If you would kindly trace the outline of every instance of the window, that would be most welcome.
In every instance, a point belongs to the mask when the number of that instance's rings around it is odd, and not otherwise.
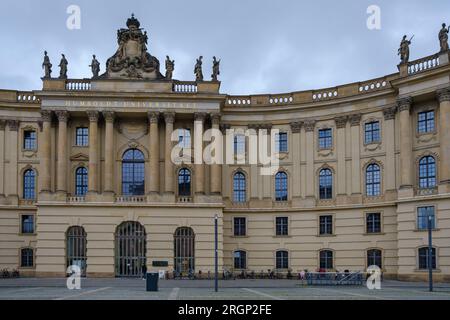
[[[236,134],[234,137],[234,154],[237,155],[244,155],[246,151],[246,144],[245,146],[246,139],[245,135],[241,134]]]
[[[333,195],[332,194],[332,183],[333,185],[332,171],[329,169],[322,169],[319,174],[319,195],[320,199],[332,199]]]
[[[380,233],[381,231],[381,214],[379,213],[368,213],[366,217],[366,233]]]
[[[279,236],[287,236],[288,234],[288,217],[276,217],[276,235]]]
[[[23,199],[30,200],[34,200],[35,198],[35,171],[31,169],[29,169],[24,172],[23,179]]]
[[[278,172],[275,177],[275,200],[278,201],[287,201],[288,199],[288,193],[287,174],[284,172]]]
[[[289,267],[289,265],[288,252],[283,250],[281,251],[277,251],[276,254],[276,269],[288,269]]]
[[[380,142],[380,126],[378,121],[373,121],[375,122],[370,122],[365,124],[365,143],[368,144],[378,142]]]
[[[426,112],[422,112],[418,113],[418,132],[421,133],[426,133],[433,132],[435,129],[435,120],[434,111],[428,111]]]
[[[374,266],[378,266],[381,270],[382,266],[382,251],[378,249],[372,249],[367,251],[367,267]]]
[[[333,217],[334,216],[330,215],[319,216],[319,225],[320,223],[319,230],[319,234],[322,235],[332,235],[333,233]]]
[[[322,250],[319,255],[320,261],[319,260],[320,269],[324,269],[326,270],[333,269],[333,252],[330,250]]]
[[[86,127],[78,127],[76,130],[76,146],[88,146],[89,142],[89,129]]]
[[[436,186],[436,168],[435,161],[434,157],[430,156],[426,156],[422,158],[421,159],[419,163],[419,187],[423,189],[430,188],[432,188]]]
[[[33,267],[34,265],[34,264],[33,257],[34,259],[33,253],[33,249],[31,248],[24,248],[22,249],[21,250],[21,267]]]
[[[427,230],[428,228],[428,220],[430,216],[431,218],[431,226],[433,230],[435,227],[435,210],[434,206],[428,206],[426,207],[420,207],[416,210],[418,210],[417,217],[417,229],[420,230]]]
[[[239,250],[234,252],[234,269],[246,269],[246,252],[241,250]]]
[[[34,215],[22,215],[21,218],[21,233],[24,234],[34,234]]]
[[[178,195],[181,196],[191,196],[191,172],[190,170],[186,168],[181,168],[178,174]]]
[[[190,130],[188,129],[179,129],[178,132],[178,138],[179,136],[178,142],[182,148],[188,149],[191,148],[191,137]]]
[[[123,157],[122,164],[122,194],[128,196],[144,195],[145,191],[145,185],[144,178],[145,180],[144,158],[144,154],[137,149],[131,149],[126,151]]]
[[[195,272],[195,234],[192,228],[188,227],[181,227],[176,230],[174,237],[174,251],[175,262],[174,264],[176,272],[185,273]],[[142,255],[145,256],[145,250]]]
[[[86,168],[85,167],[81,167],[76,170],[75,176],[75,195],[78,196],[85,196],[88,190],[88,172]]]
[[[28,130],[26,131],[24,131],[24,144],[23,146],[24,150],[35,150],[36,148],[36,131]]]
[[[320,129],[319,132],[319,149],[328,149],[332,148],[332,129],[330,128],[326,128],[328,129]]]
[[[85,276],[86,272],[87,262],[87,234],[83,227],[79,226],[72,226],[67,229],[66,235],[66,267],[76,265],[80,267],[82,275]]]
[[[233,201],[239,203],[246,202],[246,180],[245,175],[241,172],[236,172],[233,178]]]
[[[429,248],[427,247],[423,247],[418,249],[418,255],[419,269],[428,269],[429,263]],[[432,247],[431,259],[432,269],[436,269],[436,249]]]
[[[280,132],[275,135],[275,142],[276,152],[287,152],[288,150],[288,136],[286,132]]]
[[[246,236],[246,218],[241,217],[238,217],[234,218],[234,236]]]
[[[375,164],[370,164],[366,169],[366,192],[367,196],[379,196],[381,192],[380,189],[381,182],[380,175],[380,169],[379,165]]]

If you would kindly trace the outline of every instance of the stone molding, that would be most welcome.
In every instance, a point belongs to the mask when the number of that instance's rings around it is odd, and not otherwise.
[[[18,131],[19,125],[20,125],[20,121],[18,120],[7,120],[7,123],[10,131]]]
[[[296,122],[291,122],[290,125],[292,133],[300,133],[301,129],[303,123],[300,121],[294,121]]]
[[[402,98],[398,98],[397,101],[397,107],[399,112],[405,111],[409,111],[413,102],[413,99],[410,97],[406,97]]]
[[[354,114],[349,117],[349,118],[351,126],[359,126],[361,121],[362,115],[360,114]]]
[[[305,122],[304,120],[304,125],[306,132],[311,132],[315,130],[316,121],[314,120],[306,120]]]
[[[155,112],[152,111],[148,112],[148,119],[150,124],[155,123],[157,124],[159,121],[160,114],[159,112]]]
[[[97,122],[99,118],[99,112],[97,111],[87,111],[87,114],[90,122]]]
[[[64,110],[57,110],[59,111],[55,111],[55,113],[57,117],[59,122],[67,122],[69,118],[69,112]]]
[[[391,120],[395,119],[396,111],[397,113],[397,108],[395,107],[390,107],[392,108],[387,108],[383,110],[384,119],[387,120]]]
[[[166,123],[172,123],[172,125],[175,121],[175,113],[167,112],[168,113],[164,113],[164,118]]]
[[[334,119],[336,124],[337,129],[340,129],[345,128],[348,120],[348,117],[346,116],[340,116],[342,117],[337,117]]]
[[[103,111],[102,113],[104,118],[106,122],[113,122],[115,119],[115,112],[113,111]]]
[[[445,89],[441,89],[437,90],[436,94],[437,94],[438,101],[441,103],[445,101],[450,101],[450,88],[443,88]]]

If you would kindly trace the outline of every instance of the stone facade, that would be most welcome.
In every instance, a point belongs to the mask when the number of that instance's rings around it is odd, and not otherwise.
[[[416,280],[427,278],[427,272],[421,266],[419,249],[427,245],[427,232],[420,229],[419,208],[432,207],[435,215],[434,244],[436,255],[435,280],[450,281],[450,66],[447,52],[442,52],[437,67],[418,72],[407,70],[416,62],[410,62],[398,73],[377,79],[327,89],[274,95],[230,96],[219,93],[220,82],[185,82],[174,80],[149,80],[96,78],[91,80],[43,79],[43,89],[31,92],[0,91],[0,268],[18,268],[22,274],[33,276],[63,276],[68,265],[68,229],[76,225],[84,229],[86,242],[85,255],[87,276],[119,276],[117,229],[124,222],[139,222],[145,229],[145,259],[148,269],[173,271],[177,262],[174,238],[180,228],[191,228],[195,236],[194,242],[195,272],[214,271],[214,217],[219,219],[219,268],[239,272],[235,251],[246,252],[242,267],[249,272],[274,269],[281,273],[320,269],[325,262],[322,252],[332,252],[330,270],[365,270],[369,263],[369,255],[378,250],[385,277]],[[173,142],[170,136],[175,129],[189,129],[192,147],[210,128],[215,129],[275,129],[287,134],[286,149],[279,152],[281,171],[287,174],[286,199],[278,199],[277,177],[260,175],[261,166],[246,164],[176,164],[171,161]],[[141,193],[124,194],[124,154],[129,150],[140,150],[145,182]],[[331,171],[331,195],[323,198],[320,178],[323,168]],[[190,169],[190,187],[187,193],[179,188],[179,175],[183,168]],[[245,180],[243,199],[235,197],[235,173],[242,173]],[[423,157],[435,162],[425,177],[420,173]],[[373,213],[379,214],[378,229],[368,230],[368,217]],[[79,167],[87,169],[86,186],[76,179]],[[24,262],[27,248],[33,249],[31,263]],[[369,175],[373,164],[379,169],[379,178]],[[77,133],[79,128],[86,128],[85,142]],[[326,232],[324,216],[331,221]],[[243,146],[248,156],[248,139]],[[328,142],[324,140],[322,134],[330,134]],[[26,175],[34,171],[34,179]]]

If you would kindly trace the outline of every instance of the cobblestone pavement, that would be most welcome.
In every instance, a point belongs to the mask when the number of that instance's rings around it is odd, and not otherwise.
[[[450,300],[450,284],[435,284],[435,292],[428,292],[427,283],[388,281],[383,281],[381,290],[369,290],[364,286],[317,286],[311,287],[294,280],[231,280],[219,282],[219,292],[215,293],[213,289],[215,282],[207,280],[164,280],[159,282],[159,292],[145,292],[145,281],[138,279],[82,279],[82,290],[67,290],[66,285],[66,279],[22,278],[19,279],[0,279],[0,300],[21,300],[25,299],[38,300],[174,300],[302,300],[394,300]]]

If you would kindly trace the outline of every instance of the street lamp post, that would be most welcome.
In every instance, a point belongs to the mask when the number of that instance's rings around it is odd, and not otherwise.
[[[428,219],[428,261],[429,281],[429,291],[432,292],[433,290],[433,256],[432,235],[432,227],[433,229],[432,222],[433,216],[429,214]]]
[[[215,256],[215,292],[218,292],[218,215],[215,215]]]

